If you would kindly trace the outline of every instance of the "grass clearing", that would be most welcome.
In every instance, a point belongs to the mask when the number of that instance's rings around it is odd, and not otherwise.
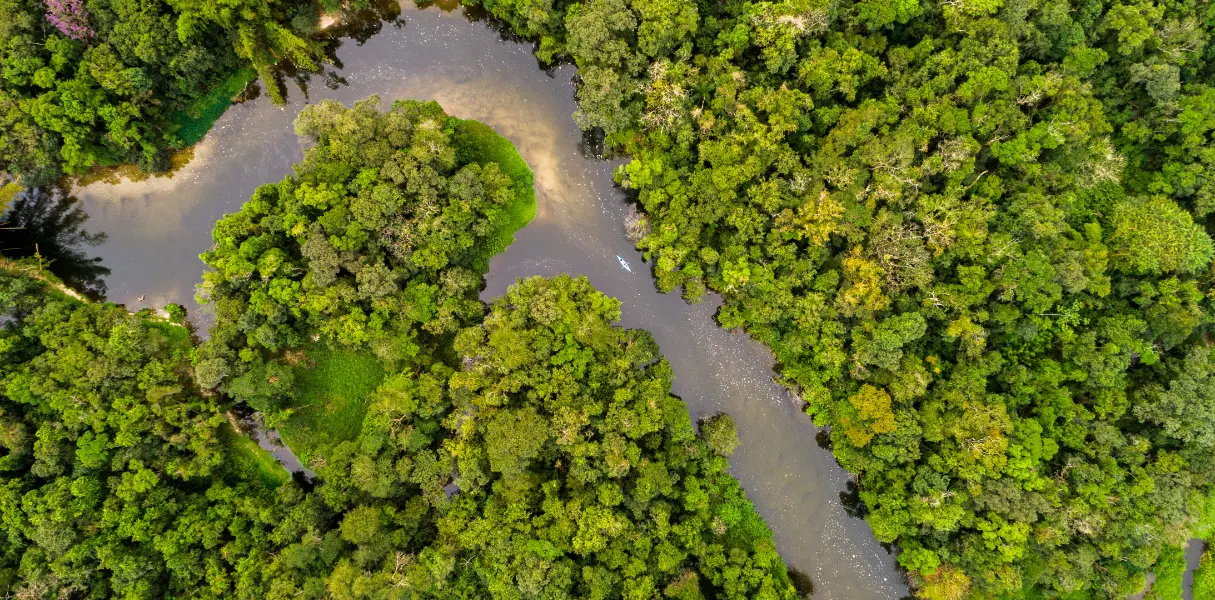
[[[205,95],[198,98],[183,110],[175,113],[169,118],[184,146],[191,146],[199,142],[231,105],[235,97],[243,91],[250,82],[257,78],[256,70],[246,68],[235,72],[220,84]]]
[[[537,208],[534,186],[534,174],[512,143],[488,126],[475,120],[452,119],[454,126],[453,143],[456,149],[457,161],[461,163],[496,163],[514,182],[514,201],[503,208],[505,218],[501,219],[489,240],[479,251],[475,261],[479,270],[486,270],[491,258],[508,247],[514,240],[514,233],[526,225],[535,217]]]
[[[379,360],[369,352],[333,348],[323,345],[316,345],[307,350],[308,359],[295,366],[296,398],[291,415],[278,428],[281,438],[305,464],[321,449],[344,441],[356,439],[361,430],[369,395],[377,388],[384,376],[383,368]]]
[[[230,423],[224,423],[220,429],[220,437],[228,452],[228,459],[225,464],[231,472],[244,479],[259,481],[267,488],[275,488],[289,480],[292,476],[277,460],[248,436],[236,432]]]
[[[153,315],[145,319],[146,325],[151,329],[157,330],[163,334],[168,344],[173,348],[175,352],[189,361],[189,357],[194,347],[193,339],[190,331],[187,327],[164,320],[157,316]]]

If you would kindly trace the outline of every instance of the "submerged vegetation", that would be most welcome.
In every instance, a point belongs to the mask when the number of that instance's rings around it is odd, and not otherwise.
[[[227,110],[232,104],[233,100],[242,94],[256,78],[257,72],[251,69],[242,69],[232,75],[204,95],[193,100],[188,106],[173,114],[170,118],[181,146],[191,146],[201,141],[212,126]]]
[[[699,438],[684,404],[669,393],[673,376],[649,332],[619,328],[620,303],[595,291],[584,277],[522,280],[488,308],[475,298],[486,267],[485,244],[506,243],[534,212],[530,171],[507,142],[479,124],[448,118],[436,103],[398,102],[383,113],[374,97],[349,108],[330,102],[311,106],[297,120],[297,131],[313,143],[291,177],[258,189],[243,209],[217,223],[202,292],[217,314],[209,339],[196,347],[177,306],[167,322],[147,310],[132,314],[118,306],[67,298],[6,262],[0,273],[0,590],[18,597],[382,598],[682,598],[791,599],[797,596],[767,527],[727,471],[726,456],[737,442],[732,421],[720,414]],[[291,479],[257,444],[233,430],[240,404],[259,410],[318,474],[312,482]]]

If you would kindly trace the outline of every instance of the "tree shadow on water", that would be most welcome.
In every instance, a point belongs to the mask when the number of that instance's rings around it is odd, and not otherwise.
[[[791,566],[787,566],[787,571],[791,581],[799,598],[807,599],[812,598],[814,587],[813,581],[807,574]]]
[[[353,40],[355,44],[361,46],[382,30],[383,26],[387,24],[399,29],[406,27],[406,21],[403,17],[400,4],[392,0],[373,0],[363,8],[343,10],[338,23],[323,34],[332,42],[327,47],[327,53],[330,59],[336,61],[336,51],[346,39]]]
[[[102,300],[107,290],[104,278],[110,274],[110,269],[102,265],[102,259],[85,252],[84,247],[94,247],[104,242],[107,236],[104,232],[90,233],[83,228],[89,216],[78,205],[78,199],[58,189],[33,188],[23,192],[16,197],[7,212],[0,216],[0,255],[19,259],[40,255],[46,268],[70,287],[94,300]]]
[[[816,444],[822,449],[829,451],[832,451],[833,447],[833,443],[831,439],[831,434],[830,430],[826,428],[822,428],[817,431],[815,435]]]
[[[583,158],[603,159],[607,158],[605,138],[603,130],[599,128],[583,131],[579,146],[579,152]]]
[[[848,479],[845,491],[841,491],[839,494],[840,501],[846,513],[851,517],[861,519],[865,518],[868,511],[859,494],[859,488],[854,479]]]
[[[350,40],[360,47],[381,31],[386,23],[400,30],[406,26],[399,3],[394,0],[370,0],[366,2],[354,2],[327,16],[338,19],[324,29],[318,28],[321,6],[315,5],[300,7],[296,27],[316,39],[324,41],[324,60],[319,61],[316,70],[301,67],[288,60],[281,61],[271,69],[277,87],[287,99],[295,92],[284,85],[289,81],[293,83],[305,101],[310,103],[310,86],[317,77],[327,89],[336,90],[349,85],[349,81],[341,74],[346,67],[338,55],[338,50]]]

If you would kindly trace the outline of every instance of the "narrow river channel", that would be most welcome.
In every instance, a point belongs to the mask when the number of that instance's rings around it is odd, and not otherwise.
[[[895,600],[908,594],[892,555],[880,545],[848,499],[849,477],[815,441],[816,430],[788,393],[773,382],[773,359],[766,349],[746,336],[721,330],[714,322],[715,302],[689,306],[676,294],[658,294],[647,267],[624,235],[625,198],[612,184],[613,163],[586,156],[582,134],[570,118],[575,109],[572,66],[542,71],[527,44],[506,40],[492,27],[456,11],[418,10],[408,1],[398,23],[387,23],[363,44],[347,39],[338,50],[342,83],[330,89],[314,76],[306,101],[335,98],[347,103],[377,93],[386,104],[397,98],[438,100],[450,115],[483,121],[511,140],[535,171],[539,214],[506,252],[493,259],[482,298],[493,299],[519,277],[565,273],[586,275],[599,290],[622,300],[623,325],[652,331],[676,373],[675,392],[687,403],[693,419],[720,411],[729,412],[738,422],[741,446],[731,460],[732,470],[774,532],[781,555],[791,567],[811,577],[818,600]],[[210,228],[221,215],[238,210],[257,185],[282,179],[302,153],[291,123],[306,102],[304,92],[291,87],[291,104],[282,110],[263,97],[231,108],[197,148],[194,159],[172,177],[114,184],[98,183],[74,190],[91,218],[87,228],[110,235],[97,251],[111,271],[108,298],[134,309],[174,302],[185,304],[197,319],[205,319],[192,297],[202,266],[197,256],[211,244]],[[633,273],[622,270],[617,254],[632,264]]]

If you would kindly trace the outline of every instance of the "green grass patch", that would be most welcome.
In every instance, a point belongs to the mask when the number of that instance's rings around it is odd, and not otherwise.
[[[514,184],[514,200],[504,208],[503,218],[499,220],[497,227],[484,247],[477,249],[476,264],[481,270],[487,270],[490,258],[508,247],[514,240],[514,233],[526,225],[535,217],[537,208],[534,186],[534,174],[512,143],[488,126],[477,121],[451,118],[454,126],[453,141],[459,163],[497,163],[504,173],[510,177]]]
[[[226,465],[230,472],[243,479],[261,482],[266,488],[274,488],[288,481],[291,477],[290,473],[268,452],[247,436],[236,432],[229,423],[224,423],[220,429],[221,440],[228,451]]]
[[[1210,542],[1215,541],[1215,489],[1212,489],[1206,497],[1202,507],[1200,518],[1192,530],[1190,535]]]
[[[381,362],[370,352],[331,348],[318,344],[307,351],[307,359],[296,365],[294,374],[295,378],[296,398],[289,417],[277,427],[282,439],[305,464],[320,450],[341,442],[355,439],[361,431],[369,395],[377,388],[384,376]]]
[[[184,146],[191,146],[199,142],[231,105],[235,97],[252,81],[258,77],[254,70],[246,68],[236,72],[206,94],[196,99],[186,108],[173,114],[170,118],[170,122],[174,127],[174,132],[180,139]]]
[[[1200,566],[1195,570],[1192,591],[1192,597],[1197,600],[1215,598],[1215,556],[1209,546],[1201,560]]]
[[[1185,553],[1182,547],[1169,546],[1163,549],[1158,560],[1153,568],[1156,578],[1151,590],[1147,593],[1146,598],[1150,600],[1180,600],[1182,596],[1183,578],[1186,568]]]
[[[148,327],[152,329],[156,329],[164,335],[169,345],[173,348],[175,352],[184,356],[189,357],[194,345],[190,330],[184,326],[173,323],[157,318],[150,318],[145,321]]]

